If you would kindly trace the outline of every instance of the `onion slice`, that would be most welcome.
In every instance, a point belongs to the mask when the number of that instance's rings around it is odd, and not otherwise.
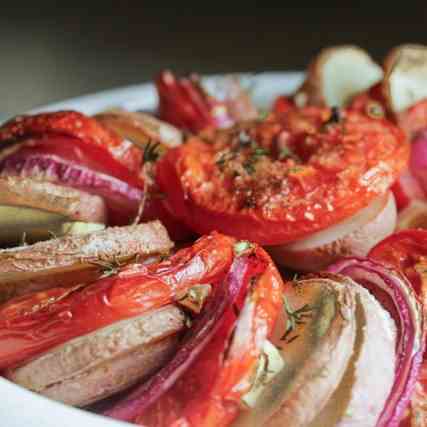
[[[408,168],[400,176],[395,182],[392,186],[391,189],[394,195],[398,211],[403,210],[410,205],[412,201],[425,199],[425,194],[418,181]]]
[[[410,398],[415,386],[422,361],[425,337],[423,325],[422,308],[406,279],[393,271],[372,260],[356,258],[348,258],[329,267],[330,272],[342,274],[348,276],[370,291],[390,314],[395,321],[398,332],[396,354],[396,367],[394,383],[387,401],[380,417],[377,422],[377,427],[397,427],[410,401]]]
[[[427,201],[414,199],[410,202],[408,206],[401,211],[398,216],[398,221],[396,230],[413,229],[421,228],[423,229],[427,229]]]
[[[92,193],[100,196],[105,199],[110,212],[114,212],[113,217],[125,217],[124,223],[129,222],[129,219],[136,214],[140,201],[143,195],[143,190],[113,176],[97,171],[88,168],[71,161],[62,158],[56,155],[39,153],[31,154],[23,154],[18,152],[4,159],[0,164],[0,168],[2,176],[16,176],[33,178],[39,180],[52,182]],[[121,223],[122,221],[111,221]]]
[[[345,256],[366,256],[370,249],[393,232],[395,228],[397,215],[394,197],[390,191],[373,200],[369,205],[346,220],[311,235],[303,239],[285,245],[269,247],[269,252],[278,264],[301,271],[310,272],[315,272],[325,268],[333,262]]]
[[[427,188],[427,129],[420,132],[413,140],[411,146],[411,153],[409,165],[412,173],[418,181],[426,194]]]
[[[225,311],[232,306],[241,293],[247,291],[247,277],[252,270],[253,260],[246,255],[235,258],[228,274],[223,283],[216,287],[214,295],[207,304],[202,314],[194,321],[193,326],[185,335],[180,348],[172,360],[157,373],[146,382],[139,386],[129,395],[103,414],[124,421],[131,421],[139,414],[145,410],[174,385],[178,379],[182,376],[211,339],[223,323]]]

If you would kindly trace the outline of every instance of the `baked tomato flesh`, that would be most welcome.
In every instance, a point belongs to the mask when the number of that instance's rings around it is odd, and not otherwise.
[[[211,130],[191,138],[182,146],[169,151],[159,163],[157,177],[160,188],[167,196],[165,203],[170,212],[196,232],[202,234],[215,230],[266,245],[284,244],[301,238],[342,221],[366,206],[376,197],[386,192],[406,165],[409,157],[409,148],[402,131],[390,122],[381,118],[375,119],[354,111],[340,111],[309,107],[302,109],[293,109],[281,115],[271,116],[265,120],[243,123],[226,130]]]

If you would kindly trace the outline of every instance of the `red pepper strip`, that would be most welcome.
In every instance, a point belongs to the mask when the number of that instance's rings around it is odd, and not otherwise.
[[[83,289],[70,293],[69,289],[58,288],[13,299],[0,308],[0,369],[16,365],[55,346],[123,319],[142,314],[148,311],[165,305],[173,301],[182,291],[195,284],[210,283],[214,286],[225,277],[233,259],[234,239],[215,233],[200,239],[191,247],[182,250],[165,261],[149,265],[135,264],[128,266],[115,276],[102,279]]]
[[[137,418],[137,422],[149,427],[210,426],[228,426],[239,413],[241,397],[248,392],[251,386],[251,381],[266,339],[270,336],[278,314],[282,306],[282,280],[273,263],[261,248],[255,248],[256,259],[262,259],[266,264],[264,272],[255,279],[251,285],[251,292],[247,297],[234,330],[236,312],[230,308],[226,316],[227,320],[222,328],[174,388],[165,395],[150,408]],[[228,341],[234,328],[233,342]],[[239,303],[236,307],[239,311],[243,304]]]

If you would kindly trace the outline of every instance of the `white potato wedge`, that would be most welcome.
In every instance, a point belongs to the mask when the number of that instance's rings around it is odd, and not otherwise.
[[[297,92],[295,96],[295,101],[298,106],[307,105],[344,107],[350,100],[353,96],[364,91],[382,79],[383,75],[381,67],[371,58],[367,52],[357,46],[347,45],[342,45],[323,49],[314,59],[309,66],[306,79],[302,86]]]
[[[412,44],[407,44],[393,48],[384,61],[384,77],[382,90],[387,103],[388,108],[394,113],[398,113],[410,107],[420,100],[427,97],[427,46]]]

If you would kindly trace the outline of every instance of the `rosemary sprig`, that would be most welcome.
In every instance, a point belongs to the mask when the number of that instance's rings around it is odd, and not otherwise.
[[[305,323],[307,318],[311,317],[313,310],[314,309],[307,304],[305,304],[297,310],[293,310],[288,301],[286,297],[287,296],[283,296],[284,309],[287,316],[286,327],[285,332],[281,339],[282,340],[289,344],[291,342],[298,338],[298,334],[292,337],[289,336],[296,330],[297,326]]]

